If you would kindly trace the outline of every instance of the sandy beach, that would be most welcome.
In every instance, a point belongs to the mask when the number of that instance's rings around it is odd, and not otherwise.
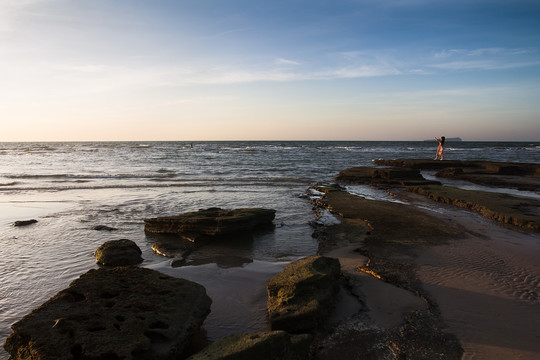
[[[336,332],[322,343],[330,348],[324,355],[336,352],[331,358],[348,358],[359,352],[367,356],[374,352],[357,343],[370,339],[381,347],[389,347],[389,343],[400,343],[392,333],[403,333],[403,326],[412,312],[423,312],[432,314],[445,333],[455,336],[464,353],[448,353],[436,358],[487,359],[537,359],[540,355],[540,303],[538,288],[540,281],[540,238],[537,233],[489,220],[474,212],[431,201],[419,195],[397,190],[393,195],[406,204],[381,203],[338,192],[326,194],[323,204],[341,217],[342,224],[325,228],[321,237],[322,251],[325,255],[338,257],[347,280],[348,293],[355,295],[360,305],[355,321],[341,322]],[[404,213],[404,219],[396,219],[398,212],[403,211],[426,214],[426,219],[419,219],[415,225]],[[352,311],[351,301],[345,295],[340,311]],[[408,270],[396,276],[392,273],[396,263]],[[386,208],[388,217],[377,215],[379,206]],[[403,349],[383,353],[390,358]],[[357,332],[361,320],[365,328]],[[366,336],[375,332],[375,338]],[[430,344],[419,344],[431,348]],[[422,234],[416,231],[422,227]]]
[[[540,302],[538,288],[540,281],[540,239],[538,235],[504,228],[469,212],[459,212],[452,209],[445,209],[445,214],[452,214],[453,218],[468,230],[468,236],[444,245],[430,247],[419,251],[415,261],[418,266],[417,274],[423,286],[433,297],[439,306],[443,320],[448,325],[449,331],[456,335],[464,349],[464,359],[537,359],[540,355]]]

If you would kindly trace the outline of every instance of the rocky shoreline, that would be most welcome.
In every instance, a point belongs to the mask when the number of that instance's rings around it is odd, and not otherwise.
[[[245,358],[270,359],[461,359],[464,350],[459,340],[450,330],[444,320],[437,301],[419,279],[414,259],[422,249],[445,244],[467,235],[470,231],[451,219],[408,204],[414,201],[436,201],[478,212],[489,218],[526,231],[540,232],[540,201],[499,194],[464,190],[442,185],[437,180],[425,180],[420,171],[437,171],[436,177],[470,181],[474,183],[533,191],[540,189],[540,164],[531,164],[410,160],[379,160],[376,167],[349,168],[336,176],[336,184],[319,184],[313,188],[320,195],[312,198],[314,210],[318,215],[328,210],[340,220],[330,226],[314,224],[314,235],[319,241],[318,255],[292,262],[280,273],[267,280],[269,331],[232,335],[209,344],[200,340],[204,319],[210,311],[211,300],[201,285],[139,267],[141,250],[127,239],[105,243],[95,252],[100,269],[89,271],[41,306],[12,326],[13,332],[3,345],[13,359],[241,359]],[[275,211],[270,209],[241,209],[227,210],[213,208],[178,216],[146,219],[145,231],[155,237],[154,251],[172,258],[171,266],[184,266],[190,253],[210,241],[227,241],[230,237],[247,236],[272,226]],[[405,203],[366,199],[346,192],[341,185],[363,184],[382,189]]]
[[[374,164],[385,167],[359,167],[343,170],[336,178],[337,184],[322,184],[314,189],[324,196],[313,200],[316,211],[326,209],[339,216],[341,224],[328,227],[319,226],[315,233],[319,241],[319,252],[327,256],[336,256],[341,261],[344,278],[343,289],[356,297],[365,307],[360,312],[318,337],[319,349],[316,359],[342,359],[354,354],[359,358],[388,359],[410,358],[417,359],[461,359],[464,351],[460,342],[445,323],[438,302],[418,278],[417,254],[427,248],[449,244],[456,240],[469,237],[474,232],[448,216],[424,209],[424,202],[435,201],[477,212],[486,218],[506,224],[516,230],[538,232],[540,201],[490,192],[469,191],[443,185],[435,180],[424,180],[420,170],[438,170],[436,176],[464,180],[463,174],[474,175],[482,185],[538,191],[540,187],[540,164],[526,164],[477,162],[455,162],[423,160],[378,160]],[[376,291],[385,292],[390,296],[400,297],[400,302],[410,301],[411,306],[395,307],[400,312],[392,324],[375,311],[377,301],[384,302],[384,296],[377,298]],[[384,190],[400,202],[369,200],[346,192],[341,185],[362,184]],[[378,285],[372,287],[376,281],[391,284],[391,290]],[[411,295],[419,301],[408,299]],[[415,207],[411,203],[421,204]]]

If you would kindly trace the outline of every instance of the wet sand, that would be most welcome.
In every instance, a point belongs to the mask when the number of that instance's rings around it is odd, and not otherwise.
[[[440,241],[412,241],[406,240],[406,248],[393,247],[401,241],[394,241],[400,232],[405,240],[409,231],[406,226],[396,230],[376,232],[386,224],[396,224],[395,214],[391,215],[392,219],[378,219],[373,233],[361,239],[361,229],[351,236],[350,228],[328,227],[326,236],[333,243],[324,251],[325,255],[338,257],[345,275],[349,277],[349,285],[361,304],[357,311],[364,311],[367,316],[363,321],[371,322],[370,327],[380,329],[389,329],[405,322],[406,315],[412,311],[430,308],[438,316],[445,332],[455,335],[463,349],[462,359],[540,359],[540,298],[539,294],[540,278],[540,237],[538,233],[500,224],[471,211],[429,201],[416,194],[401,192],[397,196],[412,207],[439,221],[442,229],[460,228],[453,236],[446,236]],[[395,239],[381,246],[387,258],[399,263],[412,265],[420,292],[425,292],[425,297],[379,279],[376,271],[370,274],[360,272],[358,268],[366,265],[368,258],[357,251],[372,235],[380,240],[390,233]],[[358,217],[369,223],[371,219],[364,217],[371,212],[365,200],[355,205],[355,200],[348,200],[328,201],[337,213],[341,210],[347,222],[353,217],[355,206],[359,211]],[[349,313],[354,307],[349,302],[347,306]],[[348,244],[343,238],[356,239]],[[429,236],[430,230],[425,228],[424,236]]]
[[[528,233],[503,227],[470,212],[459,212],[448,207],[444,214],[452,214],[455,220],[468,229],[468,236],[445,245],[435,246],[420,250],[415,261],[418,266],[417,274],[425,289],[432,295],[439,306],[443,320],[458,338],[465,351],[462,359],[540,359],[540,299],[539,295],[540,277],[540,236],[536,233]]]

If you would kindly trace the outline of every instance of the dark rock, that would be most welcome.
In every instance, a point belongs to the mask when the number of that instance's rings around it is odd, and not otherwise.
[[[185,266],[186,262],[185,258],[181,257],[179,257],[171,260],[170,264],[173,268]]]
[[[468,181],[479,185],[501,187],[529,191],[536,191],[540,190],[540,164],[536,163],[523,163],[501,162],[479,161],[468,161],[448,160],[440,161],[421,159],[405,159],[387,160],[379,159],[374,161],[375,164],[381,166],[389,166],[421,170],[438,170],[437,177],[441,177]],[[413,186],[430,185],[428,184],[417,184],[409,183],[404,185]]]
[[[163,256],[173,258],[180,258],[185,257],[191,253],[192,249],[186,246],[183,242],[179,241],[175,241],[173,238],[168,240],[163,240],[156,242],[152,245],[152,250],[156,253]]]
[[[325,194],[335,191],[339,191],[343,190],[341,186],[339,184],[335,183],[331,184],[318,184],[313,187],[312,188],[317,191]]]
[[[468,181],[477,184],[485,186],[496,187],[512,188],[524,191],[540,191],[540,179],[536,176],[524,174],[524,169],[519,167],[514,166],[500,167],[502,166],[490,167],[486,166],[490,170],[474,168],[446,168],[436,173],[435,176],[445,178]]]
[[[202,236],[191,236],[184,234],[149,233],[146,233],[146,237],[148,241],[153,242],[152,249],[156,254],[174,259],[177,258],[185,258],[193,251],[205,245],[207,239]]]
[[[431,184],[435,182],[424,179],[419,170],[415,169],[387,168],[361,167],[355,167],[341,171],[335,179],[336,181],[348,183],[356,183],[380,186],[385,185],[412,185]]]
[[[115,231],[118,229],[104,225],[97,225],[93,227],[93,230],[100,231]]]
[[[440,177],[450,178],[454,177],[458,177],[464,174],[463,168],[448,167],[436,173],[435,176]]]
[[[302,360],[307,359],[312,338],[310,334],[291,335],[284,331],[273,331],[269,332],[264,332],[241,334],[230,336],[216,341],[200,352],[187,359],[190,360],[222,360],[226,359],[235,360],[273,360],[277,359],[284,360]]]
[[[515,225],[540,232],[540,200],[522,198],[500,193],[466,190],[445,186],[419,186],[417,187],[407,187],[407,190],[413,192],[426,196],[435,201],[450,204],[475,211],[481,214],[485,217],[504,223]]]
[[[374,159],[374,164],[378,166],[386,166],[406,168],[414,169],[429,170],[438,170],[450,167],[475,167],[480,168],[481,166],[476,162],[471,161],[467,162],[456,160],[447,160],[417,159]]]
[[[194,212],[190,212],[180,215],[145,219],[145,231],[152,233],[159,233],[182,234],[192,236],[193,241],[197,241],[197,236],[210,237],[221,236],[236,233],[250,231],[257,227],[271,224],[275,216],[275,210],[258,208],[246,208],[242,209],[226,210],[218,208],[210,208]]]
[[[194,266],[198,266],[208,264],[213,264],[215,263],[218,267],[223,268],[243,267],[247,264],[253,263],[253,259],[245,257],[232,255],[214,255],[214,256],[192,259],[185,265]]]
[[[463,352],[458,340],[454,335],[450,334],[439,316],[439,309],[435,301],[423,287],[416,275],[416,265],[403,260],[415,254],[418,247],[443,243],[448,240],[461,238],[466,230],[452,221],[443,217],[435,216],[409,205],[385,201],[369,200],[344,192],[332,192],[316,204],[324,206],[343,217],[342,224],[327,228],[323,237],[327,251],[337,248],[349,247],[358,241],[358,247],[355,251],[368,258],[368,262],[360,261],[356,270],[370,275],[414,294],[426,302],[427,308],[403,313],[403,323],[387,328],[376,323],[368,315],[361,311],[343,320],[336,325],[330,324],[331,330],[317,333],[312,348],[312,360],[370,359],[461,359]],[[343,280],[346,281],[346,289],[356,296],[364,292],[350,272],[344,272]],[[366,228],[371,229],[368,236],[364,236]],[[365,293],[361,296],[369,297],[370,293]]]
[[[309,332],[318,326],[330,312],[334,304],[339,288],[338,280],[341,272],[340,264],[338,259],[320,256],[311,256],[291,263],[281,272],[277,274],[267,281],[266,285],[268,296],[268,313],[271,330],[284,330],[294,333]]]
[[[127,239],[116,240],[108,241],[101,245],[95,252],[96,262],[101,265],[108,266],[118,266],[135,265],[140,264],[143,260],[141,256],[142,252],[135,242]]]
[[[499,167],[498,172],[498,174],[505,175],[515,175],[520,176],[525,175],[525,169],[522,167],[514,165],[511,165],[507,166],[503,166]]]
[[[210,310],[211,301],[203,286],[190,281],[171,277],[153,270],[136,267],[117,267],[108,269],[104,268],[89,271],[71,283],[67,289],[63,290],[12,326],[13,332],[7,339],[4,346],[13,359],[177,359],[199,329]]]
[[[526,163],[504,162],[478,161],[470,161],[448,160],[443,161],[420,159],[396,159],[392,160],[376,159],[373,164],[380,166],[387,166],[407,168],[427,170],[439,170],[452,167],[455,168],[461,168],[468,172],[473,170],[478,173],[506,175],[533,176],[537,177],[540,176],[540,163]]]
[[[355,359],[375,359],[396,360],[403,359],[426,360],[461,360],[463,355],[463,349],[455,336],[448,333],[439,319],[427,311],[417,311],[406,314],[404,325],[389,330],[372,327],[367,324],[356,325],[352,324],[343,324],[337,327],[328,338],[320,340],[312,360],[339,360],[350,359],[353,353]]]
[[[14,221],[13,226],[19,227],[20,226],[25,226],[33,224],[38,222],[37,220],[33,219],[29,220]]]
[[[441,244],[450,239],[454,239],[462,235],[464,231],[461,227],[450,221],[443,222],[437,217],[417,208],[404,204],[378,200],[369,200],[343,191],[328,193],[324,199],[316,201],[316,205],[330,209],[334,213],[347,220],[353,220],[367,228],[370,234],[363,242],[364,247],[383,249],[393,249],[394,247],[400,251],[406,248],[421,246]]]

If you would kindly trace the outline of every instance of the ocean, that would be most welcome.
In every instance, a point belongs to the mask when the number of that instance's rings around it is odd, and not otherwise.
[[[246,141],[224,142],[92,142],[0,143],[0,340],[2,344],[11,332],[10,325],[65,287],[84,272],[96,267],[93,251],[105,241],[126,238],[135,241],[143,251],[143,266],[202,283],[213,300],[212,311],[204,325],[210,340],[239,332],[266,330],[264,281],[282,269],[289,261],[317,253],[317,241],[312,237],[314,213],[306,193],[309,187],[320,181],[331,181],[341,169],[356,166],[370,166],[374,159],[413,158],[433,159],[438,144],[434,140],[414,142],[282,142],[276,141],[260,142]],[[263,207],[276,209],[275,230],[255,236],[252,241],[208,245],[191,254],[194,265],[176,268],[169,266],[170,259],[154,254],[151,248],[154,239],[144,233],[144,218],[177,214],[209,207],[235,208],[242,207]],[[447,142],[444,159],[504,161],[540,163],[540,144],[527,142]],[[35,219],[37,223],[24,227],[13,227],[13,221]],[[117,229],[113,231],[94,231],[98,224]],[[0,359],[7,359],[7,354],[1,349]]]

